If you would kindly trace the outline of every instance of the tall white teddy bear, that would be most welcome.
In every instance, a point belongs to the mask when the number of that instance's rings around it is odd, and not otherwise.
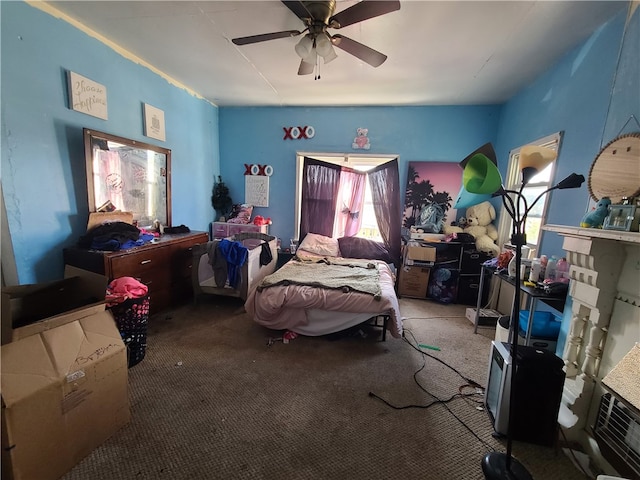
[[[501,250],[495,242],[498,238],[498,233],[496,228],[492,223],[496,217],[496,213],[494,207],[488,200],[481,203],[467,208],[465,215],[467,223],[467,225],[462,231],[470,234],[475,238],[476,248],[479,251],[484,252],[496,257],[500,254]]]

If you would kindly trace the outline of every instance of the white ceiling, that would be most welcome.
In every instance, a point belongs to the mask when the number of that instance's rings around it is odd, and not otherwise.
[[[376,69],[339,49],[337,60],[320,67],[321,80],[314,80],[314,75],[297,76],[300,60],[293,49],[301,37],[278,39],[251,45],[235,46],[231,38],[288,30],[303,30],[303,23],[280,1],[258,1],[50,1],[50,5],[105,37],[188,88],[219,106],[254,106],[444,105],[492,104],[504,102],[584,40],[612,15],[628,6],[627,2],[601,1],[431,1],[401,0],[401,10],[338,29],[329,29],[331,34],[339,33],[388,55],[387,61]],[[350,0],[338,0],[336,13],[358,2]]]

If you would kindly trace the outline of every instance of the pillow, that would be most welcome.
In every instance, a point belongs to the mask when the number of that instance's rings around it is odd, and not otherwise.
[[[380,260],[389,263],[394,263],[390,255],[384,244],[369,239],[356,237],[342,237],[337,240],[343,257],[350,258],[354,258]]]
[[[251,218],[253,206],[246,204],[236,204],[232,206],[232,211],[227,222],[227,223],[242,224],[249,224]]]
[[[338,243],[336,239],[313,233],[308,233],[297,248],[305,251],[319,255],[325,256],[340,257],[341,255]]]

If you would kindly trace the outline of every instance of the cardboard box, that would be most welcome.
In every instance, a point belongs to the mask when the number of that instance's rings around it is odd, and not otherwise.
[[[402,265],[399,277],[398,291],[398,295],[421,298],[426,298],[430,272],[430,268],[413,265],[413,266]]]
[[[108,280],[104,276],[73,267],[67,266],[65,270],[65,279],[44,284],[36,284],[13,286],[2,288],[0,313],[1,333],[1,341],[3,345],[30,335],[36,334],[46,329],[54,328],[75,319],[81,318],[93,313],[97,313],[105,310],[105,297]],[[40,321],[48,318],[47,322]]]
[[[128,377],[126,349],[111,313],[104,310],[92,314],[92,308],[86,308],[84,318],[66,317],[66,323],[62,323],[59,316],[38,322],[41,331],[4,345],[1,350],[2,444],[2,477],[18,480],[54,480],[59,478],[130,420],[127,381]]]
[[[426,246],[418,244],[414,245],[410,244],[405,247],[404,265],[409,266],[415,265],[424,266],[433,266],[436,259],[436,248],[431,246]]]

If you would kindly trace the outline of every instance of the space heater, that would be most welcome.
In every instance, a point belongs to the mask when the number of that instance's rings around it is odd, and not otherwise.
[[[553,353],[547,350],[526,346],[519,346],[517,353],[517,366],[515,370],[511,350],[511,344],[493,341],[491,351],[487,384],[485,391],[485,406],[497,434],[506,436],[509,423],[510,402],[512,398],[517,403],[512,428],[513,439],[546,446],[552,446],[556,443],[558,431],[557,419],[561,401],[565,375],[563,369],[563,361]],[[511,397],[511,388],[515,389],[513,398]],[[511,383],[511,375],[516,376]]]

